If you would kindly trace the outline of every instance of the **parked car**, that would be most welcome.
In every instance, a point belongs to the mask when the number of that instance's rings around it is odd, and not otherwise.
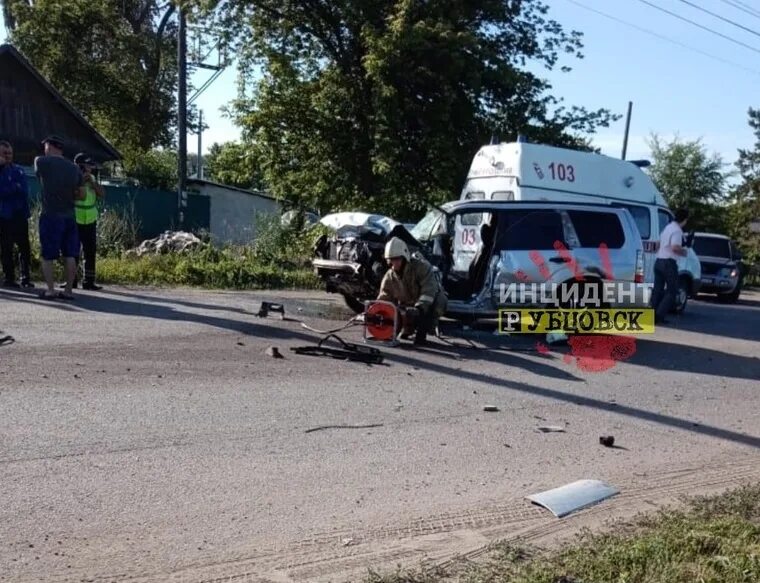
[[[740,295],[746,271],[745,266],[742,261],[742,256],[734,241],[725,235],[713,233],[698,232],[693,235],[693,247],[700,261],[702,274],[700,293],[715,294],[719,300],[731,303],[736,302]]]
[[[634,219],[628,210],[604,205],[573,203],[469,200],[450,202],[432,210],[408,233],[410,246],[429,260],[436,268],[449,298],[447,315],[460,319],[492,318],[496,316],[500,307],[509,307],[501,302],[504,287],[514,283],[562,283],[574,281],[575,275],[567,259],[575,261],[583,278],[583,285],[597,286],[604,281],[644,282],[643,246]],[[339,233],[318,243],[314,263],[315,270],[326,282],[329,291],[337,291],[347,296],[347,303],[359,312],[365,299],[374,299],[387,266],[382,259],[383,245],[389,238],[403,232],[395,227],[383,235],[343,236]],[[643,290],[629,305],[645,306]],[[605,260],[599,250],[601,243],[607,246],[609,262]],[[555,245],[559,241],[567,250],[567,256],[561,255]],[[540,304],[538,298],[521,307]]]

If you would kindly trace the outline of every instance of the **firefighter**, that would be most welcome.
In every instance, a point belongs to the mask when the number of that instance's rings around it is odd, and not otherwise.
[[[395,237],[387,242],[384,255],[390,266],[381,283],[378,300],[393,302],[402,309],[404,329],[399,338],[407,340],[414,334],[414,344],[425,344],[427,334],[435,330],[438,320],[445,312],[447,301],[445,293],[430,263],[419,254],[411,254],[405,242],[399,238]]]

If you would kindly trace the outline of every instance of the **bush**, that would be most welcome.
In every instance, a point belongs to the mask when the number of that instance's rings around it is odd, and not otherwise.
[[[98,254],[102,256],[117,256],[129,249],[136,247],[139,243],[139,236],[140,224],[135,214],[133,206],[125,210],[105,209],[98,218],[97,235],[97,246]]]
[[[304,269],[309,267],[313,254],[314,245],[319,237],[323,234],[329,232],[328,228],[318,224],[301,228],[298,224],[290,225],[283,225],[279,217],[272,215],[260,215],[255,218],[257,237],[251,248],[254,258],[263,265],[277,265],[287,268]]]

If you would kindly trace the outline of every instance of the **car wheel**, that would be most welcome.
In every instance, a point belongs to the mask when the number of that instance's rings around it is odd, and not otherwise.
[[[681,313],[685,311],[688,302],[690,285],[688,278],[682,276],[678,281],[678,288],[676,296],[676,302],[673,311],[676,313]]]
[[[365,309],[364,302],[358,299],[353,296],[343,293],[343,297],[346,304],[351,310],[358,314],[363,313]]]

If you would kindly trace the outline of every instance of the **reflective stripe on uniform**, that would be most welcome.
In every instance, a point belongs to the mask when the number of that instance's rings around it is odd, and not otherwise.
[[[419,299],[420,302],[432,302],[434,298],[432,296],[426,295],[421,295]]]

